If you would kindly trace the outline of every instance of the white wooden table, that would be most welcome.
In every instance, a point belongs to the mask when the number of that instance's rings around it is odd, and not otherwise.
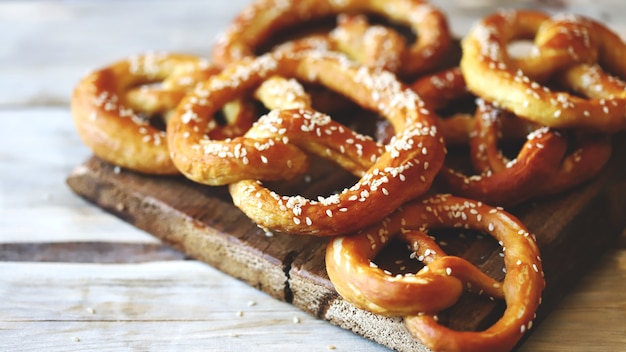
[[[80,78],[90,70],[131,55],[151,50],[179,51],[208,57],[214,37],[249,0],[209,1],[95,1],[73,2],[12,0],[0,3],[0,249],[0,351],[150,350],[259,351],[291,350],[308,351],[381,351],[386,349],[358,336],[311,317],[197,261],[189,260],[159,244],[153,237],[104,212],[73,194],[64,182],[71,170],[89,157],[91,152],[81,143],[73,128],[69,107],[71,91]],[[524,344],[524,351],[620,350],[626,346],[626,232],[613,249],[602,257],[575,289]],[[599,18],[626,36],[626,3],[618,1],[502,1],[499,5],[528,7],[538,4],[570,3],[569,10]],[[439,1],[434,1],[448,12],[454,32],[462,36],[474,20],[494,9],[489,1]],[[129,247],[149,253],[147,259],[92,253],[96,243],[108,243],[113,254]],[[76,253],[66,252],[72,242],[85,254],[83,260],[64,260],[63,253],[75,259]],[[66,251],[54,251],[54,244],[61,244]],[[42,259],[48,253],[55,253],[54,258]]]

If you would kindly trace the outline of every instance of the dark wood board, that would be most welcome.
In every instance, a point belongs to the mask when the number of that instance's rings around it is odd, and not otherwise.
[[[411,337],[404,327],[400,318],[386,318],[357,309],[337,295],[325,272],[324,255],[328,239],[280,234],[267,235],[234,206],[225,187],[209,187],[196,184],[181,177],[152,177],[121,170],[95,157],[76,167],[66,181],[74,192],[107,211],[144,230],[191,257],[204,262],[276,298],[290,303],[308,313],[399,351],[426,351],[425,347]],[[626,196],[626,168],[622,160],[626,147],[620,135],[612,159],[603,173],[591,182],[557,197],[530,202],[510,210],[537,236],[542,255],[547,285],[537,319],[537,324],[547,315],[558,300],[567,293],[583,272],[614,240],[626,226],[626,213],[621,206]],[[440,316],[447,324],[458,329],[477,330],[489,325],[502,312],[503,304],[467,295]],[[449,237],[451,253],[463,255],[493,277],[501,278],[503,274],[499,247],[488,238],[442,234]],[[281,191],[311,194],[323,194],[351,181],[349,176],[323,165],[303,180],[282,187]]]

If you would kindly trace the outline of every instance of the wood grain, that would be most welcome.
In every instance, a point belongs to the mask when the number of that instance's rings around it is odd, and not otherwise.
[[[279,234],[267,235],[233,205],[225,188],[200,186],[180,177],[148,177],[116,168],[94,157],[75,169],[66,182],[78,194],[153,235],[181,251],[253,286],[276,298],[292,304],[308,313],[399,351],[424,350],[423,346],[409,336],[399,319],[381,317],[355,308],[338,296],[325,273],[324,250],[327,239]],[[522,205],[512,210],[538,238],[548,285],[544,293],[543,303],[538,313],[538,322],[546,316],[562,296],[566,294],[594,258],[588,253],[602,253],[620,233],[626,223],[619,201],[626,197],[625,168],[617,156],[600,177],[578,189],[559,196]],[[503,278],[500,248],[491,239],[472,235],[447,234],[445,241],[455,254],[464,256],[495,278]],[[443,322],[458,329],[475,330],[489,325],[501,312],[503,304],[467,295],[456,305],[441,314]],[[306,181],[307,187],[314,189],[329,189],[328,179],[317,175]],[[623,155],[625,143],[616,143],[616,155]],[[293,191],[305,186],[297,182],[283,188]],[[344,182],[343,177],[331,178],[332,182]]]
[[[152,261],[185,260],[185,254],[163,244],[158,244],[103,242],[93,241],[95,242],[70,242],[48,243],[0,243],[0,262],[56,262],[79,263],[139,263]]]
[[[248,286],[198,261],[158,261],[142,263],[108,264],[13,262],[0,262],[0,309],[2,320],[0,327],[0,351],[158,351],[181,350],[224,351],[248,351],[252,347],[261,350],[289,351],[299,344],[303,344],[305,351],[324,350],[328,345],[343,351],[353,350],[353,346],[364,352],[381,351],[380,345],[368,341],[301,312],[294,312],[293,307],[257,290],[250,290]],[[324,331],[324,341],[316,334],[311,334],[309,330]],[[208,302],[221,301],[214,305]]]

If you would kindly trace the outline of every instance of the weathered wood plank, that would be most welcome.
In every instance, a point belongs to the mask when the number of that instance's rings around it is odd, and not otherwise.
[[[342,300],[336,293],[326,275],[324,263],[324,248],[327,240],[322,238],[292,236],[283,234],[268,236],[245,217],[232,203],[224,188],[198,185],[179,177],[149,177],[118,169],[93,157],[78,168],[68,179],[68,183],[74,191],[105,209],[141,228],[184,252],[256,287],[279,299],[289,302],[307,312],[400,351],[422,349],[418,342],[411,339],[397,319],[383,318],[356,309]],[[530,203],[512,210],[537,237],[541,249],[546,279],[549,283],[538,316],[539,321],[544,318],[559,300],[568,292],[588,263],[580,260],[588,253],[602,253],[621,232],[626,222],[623,209],[618,204],[626,195],[626,168],[619,158],[624,151],[624,143],[618,143],[617,156],[601,176],[584,186],[560,196]],[[503,308],[499,303],[468,297],[441,315],[452,326],[462,329],[481,329]],[[469,241],[460,252],[480,266],[489,274],[497,278],[502,278],[502,264],[497,245],[468,236],[457,241]],[[317,178],[306,184],[314,187]]]
[[[297,340],[300,351],[324,351],[333,346],[339,350],[382,351],[379,345],[338,328],[328,327],[327,323],[303,313],[295,313],[291,306],[259,291],[246,289],[245,285],[198,261],[171,261],[139,264],[6,263],[0,263],[0,309],[2,320],[0,327],[0,351],[74,351],[78,350],[101,351],[144,350],[184,350],[223,351],[248,350],[252,345],[261,350],[292,350]],[[314,332],[325,326],[323,339]],[[209,300],[220,300],[219,305],[207,304]]]
[[[186,255],[162,244],[143,243],[93,242],[75,242],[41,243],[30,242],[16,243],[0,243],[0,262],[57,262],[80,263],[137,263],[153,261],[176,260],[184,260]]]

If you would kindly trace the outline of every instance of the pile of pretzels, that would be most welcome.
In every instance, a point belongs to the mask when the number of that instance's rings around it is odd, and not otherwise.
[[[403,317],[409,332],[434,351],[510,351],[532,325],[545,283],[536,237],[505,208],[572,189],[598,175],[611,155],[611,136],[626,129],[626,45],[620,37],[595,20],[569,14],[552,16],[531,10],[502,10],[482,18],[461,41],[461,60],[451,60],[454,43],[444,11],[423,0],[257,0],[242,10],[216,41],[210,59],[179,53],[150,52],[130,57],[90,73],[75,87],[71,107],[78,134],[95,155],[121,168],[148,175],[181,175],[207,186],[227,186],[234,204],[265,231],[330,237],[326,255],[327,272],[338,293],[348,302],[377,314]],[[439,228],[472,229],[492,236],[502,247],[506,275],[502,281],[495,280],[461,257],[446,254],[430,231]],[[271,181],[288,180],[308,172],[312,158],[324,158],[353,174],[357,182],[336,193],[311,199],[300,195],[281,195],[266,186]],[[437,313],[453,305],[465,291],[505,301],[507,307],[500,319],[484,331],[456,331],[438,322]],[[403,241],[423,265],[418,272],[394,275],[376,265],[374,259],[392,239]],[[381,126],[375,135],[359,133],[332,117],[347,102],[377,115]],[[519,56],[510,47],[517,41],[531,41],[532,50]],[[464,168],[451,162],[450,149],[466,151]]]

